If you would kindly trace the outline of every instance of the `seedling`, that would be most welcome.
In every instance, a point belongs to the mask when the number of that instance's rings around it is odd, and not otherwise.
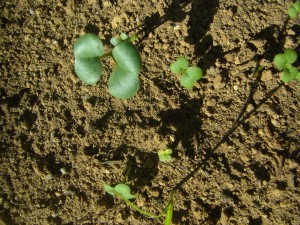
[[[288,8],[288,14],[290,17],[291,18],[295,18],[299,15],[300,11],[300,2],[298,1],[296,2],[291,6]]]
[[[175,61],[175,62],[170,65],[171,72],[176,75],[181,75],[179,79],[182,86],[188,89],[194,88],[193,87],[198,80],[202,78],[203,74],[203,72],[201,68],[197,67],[189,67],[189,64],[186,58],[182,56]]]
[[[139,72],[142,64],[140,55],[137,49],[132,43],[136,36],[129,37],[125,34],[121,34],[119,38],[112,38],[111,41],[114,47],[111,51],[105,53],[101,39],[96,34],[87,33],[79,38],[76,42],[74,47],[75,63],[75,71],[77,75],[84,83],[92,85],[97,83],[103,73],[103,69],[101,59],[110,56],[114,59],[116,66],[109,78],[108,85],[109,91],[114,97],[122,99],[127,99],[134,96],[139,88]]]
[[[142,214],[151,218],[160,218],[164,216],[165,214],[165,225],[170,225],[171,223],[173,211],[173,193],[171,192],[166,208],[158,215],[148,212],[139,208],[136,204],[131,201],[130,200],[130,199],[134,199],[138,196],[131,194],[131,190],[129,186],[125,184],[119,183],[121,184],[117,184],[114,188],[106,184],[103,185],[105,191],[110,194],[118,197],[125,201],[126,203],[134,209]]]
[[[257,64],[256,67],[254,67],[250,68],[250,73],[251,71],[255,79],[259,74],[264,68],[265,67],[259,64]]]
[[[162,162],[167,162],[172,160],[172,155],[171,157],[172,151],[172,149],[166,149],[164,150],[160,150],[158,153],[159,160]]]
[[[274,62],[278,69],[281,70],[282,70],[281,79],[284,83],[286,83],[296,78],[300,83],[300,73],[298,69],[292,65],[297,59],[297,54],[294,50],[290,49],[285,49],[284,53],[282,54],[277,54],[274,58]]]

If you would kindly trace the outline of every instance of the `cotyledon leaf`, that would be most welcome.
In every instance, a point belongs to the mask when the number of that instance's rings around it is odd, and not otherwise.
[[[142,63],[140,55],[138,51],[134,45],[129,41],[125,40],[120,43],[113,49],[112,54],[115,61],[117,65],[115,69],[110,76],[108,84],[110,93],[117,98],[123,99],[127,99],[135,95],[139,88],[139,72],[141,68]]]
[[[99,79],[102,73],[102,65],[100,61],[100,57],[104,54],[104,50],[102,42],[98,36],[94,34],[89,33],[80,37],[76,42],[74,47],[75,65],[74,64],[76,74],[84,83],[89,84],[96,84]]]

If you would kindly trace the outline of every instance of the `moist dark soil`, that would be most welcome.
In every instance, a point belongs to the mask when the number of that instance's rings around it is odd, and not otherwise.
[[[163,219],[152,219],[140,214],[118,199],[104,192],[103,183],[113,185],[125,181],[138,196],[136,204],[143,209],[158,214],[164,209],[170,192],[174,190],[174,207],[173,224],[200,224],[237,225],[284,224],[295,225],[300,223],[300,115],[300,83],[295,80],[285,85],[280,79],[280,73],[272,62],[275,55],[287,48],[295,49],[300,54],[300,19],[288,20],[287,9],[293,1],[260,0],[238,1],[212,0],[150,0],[146,1],[124,0],[64,0],[60,1],[28,0],[9,0],[0,2],[0,50],[1,139],[0,152],[0,225],[44,224],[163,224]],[[114,65],[111,59],[105,60],[104,73],[97,85],[92,86],[83,84],[74,72],[73,48],[76,39],[86,33],[95,33],[102,39],[107,51],[112,47],[108,41],[121,33],[138,34],[136,45],[141,54],[143,65],[140,75],[141,85],[137,95],[127,101],[114,98],[108,93],[107,82]],[[204,72],[204,76],[193,89],[187,90],[181,87],[178,78],[172,74],[168,66],[180,56],[186,56],[191,65],[200,66]],[[166,163],[158,161],[157,151],[168,148],[173,150],[173,161]],[[250,71],[259,65],[263,66],[263,70],[255,72]]]

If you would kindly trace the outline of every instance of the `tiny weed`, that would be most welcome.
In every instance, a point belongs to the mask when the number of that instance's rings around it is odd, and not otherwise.
[[[180,82],[183,87],[189,89],[193,88],[193,87],[198,80],[202,78],[203,74],[203,72],[201,68],[197,67],[189,67],[189,63],[185,57],[181,56],[175,62],[170,65],[170,69],[173,74],[177,75],[181,75],[179,79],[180,79]]]
[[[172,160],[172,155],[171,157],[172,151],[172,149],[164,149],[166,150],[162,150],[158,151],[158,156],[160,161],[163,162],[167,162]]]
[[[139,72],[142,64],[140,55],[137,49],[132,43],[136,37],[135,35],[129,38],[126,34],[121,34],[119,38],[112,38],[111,41],[114,47],[111,51],[105,53],[101,39],[95,34],[88,33],[80,37],[76,42],[74,47],[75,63],[75,71],[77,75],[84,83],[92,85],[97,83],[103,73],[103,69],[101,61],[104,57],[111,56],[116,64],[116,67],[110,75],[108,83],[109,91],[114,97],[122,99],[127,99],[135,95],[139,88]]]
[[[296,78],[300,83],[300,73],[297,67],[292,66],[292,65],[297,59],[297,54],[294,50],[290,49],[285,49],[284,53],[277,54],[274,58],[274,63],[279,70],[282,70],[281,79],[284,83],[286,83]]]

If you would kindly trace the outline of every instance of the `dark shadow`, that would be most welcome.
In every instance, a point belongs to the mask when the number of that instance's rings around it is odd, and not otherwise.
[[[142,25],[137,28],[142,29],[136,33],[138,34],[143,33],[143,37],[140,37],[140,42],[141,42],[148,37],[147,36],[157,28],[163,24],[168,21],[179,22],[183,21],[186,17],[188,13],[184,11],[184,7],[185,7],[193,1],[191,0],[173,0],[165,12],[165,16],[160,16],[158,12],[157,12],[150,16],[146,17]]]
[[[205,150],[207,154],[205,159],[201,159],[201,161],[195,166],[194,170],[181,180],[181,182],[176,185],[173,190],[178,190],[185,183],[190,179],[201,169],[205,169],[211,161],[209,159],[213,160],[220,157],[220,154],[219,154],[215,152],[221,145],[222,144],[228,141],[230,136],[235,132],[238,127],[244,124],[246,120],[260,108],[267,100],[271,98],[276,91],[282,86],[283,86],[283,83],[281,83],[276,87],[269,91],[261,101],[256,104],[254,104],[253,96],[258,85],[259,80],[259,76],[253,83],[248,97],[243,108],[235,121],[232,126],[221,139],[213,148],[209,150]],[[224,166],[227,171],[226,172],[231,176],[233,176],[230,171],[230,169],[227,158],[223,155],[224,156],[222,161],[225,162],[223,166]],[[254,107],[251,111],[247,112],[246,110],[248,103],[252,103]],[[264,178],[268,178],[268,172],[266,172]]]
[[[284,25],[281,27],[277,25],[273,24],[257,33],[252,35],[252,40],[261,40],[265,41],[265,43],[263,47],[264,51],[263,53],[259,54],[258,54],[253,58],[250,61],[254,60],[258,62],[263,59],[267,59],[268,61],[272,62],[276,54],[281,53],[283,53],[287,35],[288,36],[291,37],[294,42],[296,43],[299,37],[300,32],[299,27],[299,25],[294,25],[291,29],[296,33],[293,35],[289,35],[287,34],[287,30],[289,22],[288,18],[284,21]],[[247,42],[248,47],[254,52],[258,52],[258,50],[256,46],[250,42]]]
[[[116,163],[127,163],[123,174],[120,174],[120,180],[118,180],[118,183],[128,183],[129,180],[132,184],[131,186],[134,187],[133,192],[135,192],[142,187],[150,184],[153,179],[157,176],[158,170],[157,166],[159,161],[158,156],[156,152],[145,152],[135,147],[129,146],[125,144],[121,144],[119,147],[112,151],[110,151],[111,156],[112,157],[108,160],[103,161],[103,158],[99,150],[99,148],[95,147],[89,147],[84,150],[86,155],[94,157],[99,160],[102,164],[107,165],[112,165]],[[112,149],[110,146],[108,149]],[[126,159],[126,162],[123,161]]]
[[[258,162],[255,163],[250,166],[251,170],[253,170],[255,175],[258,180],[265,181],[263,180],[267,181],[270,181],[271,177],[269,170],[266,165],[263,164],[263,165]]]
[[[209,68],[215,63],[217,59],[223,60],[226,53],[223,52],[221,46],[213,46],[213,41],[212,36],[207,34],[209,30],[215,14],[218,8],[219,4],[219,0],[213,0],[209,1],[203,0],[173,0],[166,11],[165,10],[165,15],[161,17],[158,13],[156,13],[146,18],[143,25],[141,27],[144,29],[137,33],[143,32],[144,34],[140,40],[141,42],[152,32],[161,25],[168,21],[175,22],[182,22],[189,14],[188,28],[188,35],[185,41],[190,44],[195,46],[194,50],[195,58],[199,61],[198,65],[203,69],[204,73]],[[189,12],[184,8],[190,4],[191,4],[191,9]],[[225,71],[224,74],[228,74]]]
[[[194,152],[203,141],[203,137],[200,135],[201,131],[201,119],[199,115],[200,108],[202,107],[203,101],[202,99],[192,99],[192,100],[182,105],[177,109],[171,109],[161,112],[159,116],[163,122],[163,126],[160,128],[159,133],[164,136],[172,134],[174,135],[175,139],[173,143],[169,148],[176,149],[178,146],[180,142],[183,149],[184,148],[187,156],[194,158],[197,152]]]
[[[219,0],[213,0],[209,1],[203,0],[192,0],[192,8],[189,14],[188,28],[188,36],[185,41],[190,44],[195,46],[194,50],[195,58],[198,62],[198,66],[202,68],[204,72],[208,69],[215,64],[216,60],[219,59],[221,63],[224,61],[224,54],[228,53],[224,53],[221,46],[213,46],[213,39],[211,35],[207,34],[210,29],[210,26],[213,21],[215,13],[216,13],[219,5]],[[228,75],[227,71],[223,74]]]
[[[288,20],[286,20],[283,28],[282,29],[277,25],[272,25],[262,30],[258,33],[253,36],[254,41],[255,40],[265,40],[266,42],[264,46],[265,51],[261,54],[260,55],[256,55],[256,60],[266,59],[272,62],[275,55],[284,51],[283,48],[285,40],[285,28],[286,30]],[[252,50],[256,52],[259,50],[254,45],[248,42],[249,43],[247,43],[251,50]]]
[[[93,33],[97,35],[99,35],[100,30],[99,27],[94,24],[88,23],[85,27],[84,29],[85,33]]]
[[[214,205],[207,203],[200,198],[196,198],[198,199],[195,199],[198,205],[198,206],[202,207],[209,216],[205,220],[201,222],[199,220],[199,224],[210,224],[214,225],[218,224],[222,214],[222,207],[217,205]]]
[[[56,177],[59,177],[63,175],[61,171],[61,169],[63,169],[68,173],[70,170],[71,172],[71,164],[66,163],[62,162],[58,162],[53,152],[50,153],[44,156],[36,156],[36,160],[37,166],[39,170],[46,174],[50,173],[52,175]]]
[[[251,218],[250,216],[249,221],[249,225],[259,225],[263,224],[261,217],[257,218]]]
[[[134,187],[134,192],[138,191],[140,188],[150,184],[151,187],[151,181],[157,176],[158,172],[158,163],[159,161],[158,156],[156,152],[149,152],[151,153],[143,152],[135,147],[133,155],[131,150],[131,154],[128,158],[126,169],[124,172],[124,177],[127,181],[131,181],[133,183],[132,187]],[[128,150],[128,147],[125,148]],[[132,147],[129,148],[132,149]]]
[[[113,117],[116,112],[116,110],[111,110],[109,111],[108,111],[100,118],[93,121],[91,121],[91,123],[92,129],[96,129],[103,132],[103,131],[107,130],[110,119],[111,121]]]

